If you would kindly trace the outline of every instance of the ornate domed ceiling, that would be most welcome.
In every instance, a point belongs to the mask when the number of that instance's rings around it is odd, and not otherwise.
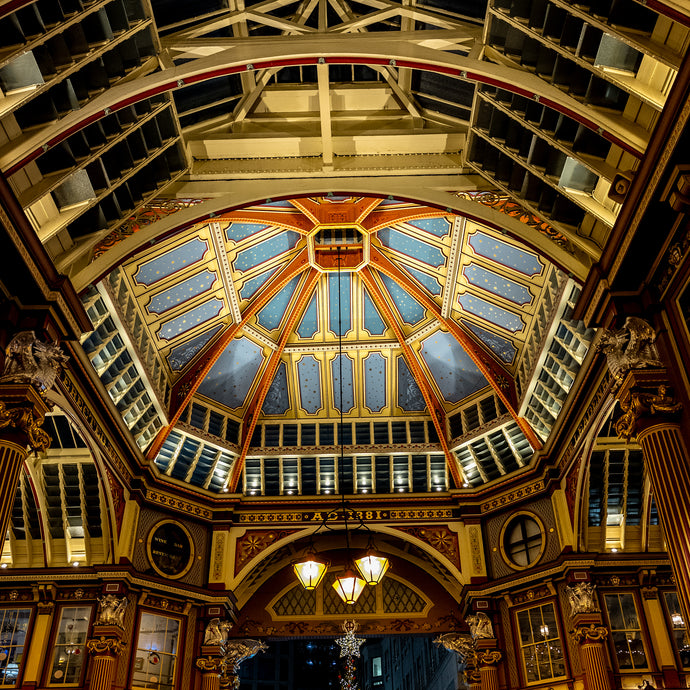
[[[213,491],[249,490],[247,457],[337,453],[341,439],[349,454],[400,452],[403,445],[434,456],[438,468],[424,491],[481,484],[522,467],[547,436],[580,361],[566,347],[573,335],[565,327],[557,360],[564,370],[551,374],[562,389],[542,396],[542,420],[523,405],[545,341],[556,337],[572,283],[548,261],[510,238],[475,222],[429,207],[393,199],[330,195],[269,202],[228,213],[182,229],[136,255],[111,273],[100,293],[113,307],[101,307],[101,322],[115,311],[120,322],[110,335],[96,330],[84,344],[98,370],[103,344],[129,331],[148,360],[149,381],[164,381],[151,428],[141,445],[164,475]],[[324,494],[337,489],[334,470],[332,485],[318,485]],[[352,490],[375,490],[375,477],[368,487],[355,483]],[[105,384],[118,391],[122,376]],[[492,432],[480,448],[476,435]],[[291,493],[284,481],[280,492]],[[340,422],[341,384],[343,428]]]

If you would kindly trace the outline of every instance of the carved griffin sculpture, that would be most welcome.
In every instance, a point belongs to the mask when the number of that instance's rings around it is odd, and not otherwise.
[[[627,317],[623,327],[617,330],[601,329],[601,334],[597,349],[606,355],[609,371],[616,380],[621,381],[627,372],[633,369],[662,367],[663,365],[659,358],[655,343],[656,333],[649,323],[639,317]]]
[[[3,373],[0,377],[0,382],[15,383],[29,383],[42,392],[52,388],[62,364],[67,360],[67,356],[62,352],[56,343],[43,343],[36,338],[34,331],[22,331],[14,336],[6,348],[6,357]]]

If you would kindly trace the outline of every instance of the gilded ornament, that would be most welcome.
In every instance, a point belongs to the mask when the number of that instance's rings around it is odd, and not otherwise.
[[[572,633],[574,639],[577,643],[596,642],[604,641],[608,635],[609,632],[607,628],[603,626],[596,626],[593,622],[588,626],[577,627]]]
[[[467,617],[466,621],[470,628],[470,632],[472,639],[490,639],[495,637],[491,620],[484,612],[478,612]]]
[[[103,636],[97,639],[92,639],[87,641],[87,649],[92,654],[104,654],[109,653],[118,656],[125,650],[125,644],[116,638],[107,638]]]
[[[128,600],[125,596],[120,599],[111,594],[106,595],[98,598],[98,609],[95,623],[98,625],[114,625],[124,629],[124,616],[125,610],[128,604]]]
[[[595,591],[595,586],[589,582],[581,582],[565,588],[571,608],[571,616],[581,613],[598,612],[599,610],[596,602]]]
[[[23,331],[16,334],[9,343],[6,349],[6,359],[3,373],[0,377],[0,382],[7,383],[29,383],[41,392],[48,390],[53,386],[62,365],[67,359],[66,355],[61,351],[57,343],[44,343],[36,338],[34,331]]]
[[[482,651],[477,651],[477,660],[480,665],[492,665],[497,664],[502,660],[502,655],[500,651],[496,650],[486,650]]]
[[[50,444],[51,438],[44,430],[40,428],[43,422],[43,418],[35,418],[32,408],[24,406],[8,408],[4,402],[0,399],[0,429],[11,427],[20,430],[26,434],[30,446],[34,451],[46,452]]]
[[[658,387],[656,394],[632,391],[628,399],[619,403],[622,414],[614,423],[614,427],[618,436],[624,440],[628,441],[636,435],[637,423],[640,418],[645,415],[668,414],[674,414],[682,410],[682,403],[675,401],[667,386],[663,384]]]
[[[608,368],[614,379],[621,382],[628,371],[635,369],[663,367],[655,344],[656,334],[652,326],[642,318],[628,316],[622,328],[617,330],[601,329],[601,337],[596,347],[597,351],[602,352],[606,355]]]
[[[220,673],[222,668],[223,660],[219,657],[212,657],[201,657],[196,660],[196,664],[197,668],[203,672],[209,672]]]

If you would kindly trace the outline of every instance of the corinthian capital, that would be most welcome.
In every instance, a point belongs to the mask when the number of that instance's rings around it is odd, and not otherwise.
[[[577,628],[571,633],[574,639],[577,643],[598,642],[603,642],[607,637],[609,633],[608,629],[603,626],[598,626],[592,623],[588,626],[582,626]]]

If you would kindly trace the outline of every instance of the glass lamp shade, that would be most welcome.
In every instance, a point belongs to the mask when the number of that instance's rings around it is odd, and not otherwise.
[[[337,576],[332,585],[345,604],[354,604],[357,600],[367,583],[361,578],[349,567],[344,572]]]
[[[302,585],[306,590],[313,590],[319,585],[325,574],[329,563],[318,558],[313,551],[309,551],[301,561],[293,563],[293,568],[297,577]]]
[[[365,555],[355,560],[355,564],[357,569],[368,585],[375,585],[379,583],[389,568],[389,562],[387,558],[379,555],[370,548]]]

